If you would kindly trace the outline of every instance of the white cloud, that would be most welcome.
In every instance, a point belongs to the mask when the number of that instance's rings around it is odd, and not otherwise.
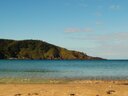
[[[89,28],[86,28],[81,31],[83,32],[93,32],[93,29]]]
[[[96,12],[95,15],[99,17],[103,15],[102,14],[101,12]]]
[[[102,25],[104,23],[101,21],[96,21],[96,25]]]
[[[79,40],[83,40],[85,42],[93,42],[94,45],[99,45],[97,46],[96,46],[89,48],[89,46],[92,46],[88,44],[88,50],[87,50],[90,55],[95,56],[93,55],[98,56],[111,59],[128,59],[128,43],[127,45],[128,39],[128,32],[115,32],[117,33],[113,33],[101,35],[86,35],[82,37],[78,36],[76,37],[72,37],[69,39]],[[86,49],[86,47],[84,48]],[[84,51],[86,52],[86,50]]]
[[[86,28],[82,29],[78,28],[68,28],[63,31],[65,32],[69,32],[73,33],[78,32],[90,32],[94,31],[90,28]]]
[[[72,33],[76,32],[80,32],[80,29],[76,28],[68,28],[63,31],[65,32],[72,32]]]
[[[113,10],[119,10],[120,9],[120,5],[111,5],[109,8]]]
[[[109,41],[113,42],[118,40],[119,41],[123,41],[121,42],[126,41],[128,41],[128,32],[119,32],[115,33],[108,34],[100,35],[92,35],[92,34],[87,36],[87,35],[82,37],[76,36],[78,37],[73,37],[71,38],[82,40],[89,40],[100,41],[104,42],[102,41],[106,42],[110,42]],[[86,31],[85,30],[85,32],[86,32]]]
[[[118,33],[113,33],[105,35],[99,36],[98,39],[100,40],[111,41],[109,40],[113,41],[117,40],[121,41],[128,40],[128,32],[116,32]]]

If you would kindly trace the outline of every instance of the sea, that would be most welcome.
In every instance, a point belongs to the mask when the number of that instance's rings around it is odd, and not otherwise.
[[[81,80],[128,80],[128,60],[0,60],[0,83],[9,82],[19,81],[26,82],[30,81],[33,82],[39,82],[42,80],[63,80],[76,80],[74,79]]]

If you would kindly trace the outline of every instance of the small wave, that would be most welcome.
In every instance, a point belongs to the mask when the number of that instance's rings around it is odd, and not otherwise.
[[[34,69],[28,70],[15,70],[11,69],[13,70],[8,69],[10,70],[6,69],[2,69],[4,70],[0,70],[0,72],[58,72],[60,71],[52,70],[42,70],[44,69],[40,70],[32,70]]]

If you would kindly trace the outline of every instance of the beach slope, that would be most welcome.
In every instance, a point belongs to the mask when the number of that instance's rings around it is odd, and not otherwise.
[[[128,96],[128,82],[120,81],[72,81],[74,82],[62,83],[58,83],[40,84],[0,84],[0,96]]]

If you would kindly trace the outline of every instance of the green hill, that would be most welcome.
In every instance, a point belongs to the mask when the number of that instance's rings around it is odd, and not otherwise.
[[[64,48],[63,48],[50,44],[49,43],[38,40],[24,40],[18,41],[14,40],[0,39],[0,59],[76,59],[87,60],[98,59],[102,59],[97,57],[92,57],[87,55],[84,53],[76,51],[68,50]]]

